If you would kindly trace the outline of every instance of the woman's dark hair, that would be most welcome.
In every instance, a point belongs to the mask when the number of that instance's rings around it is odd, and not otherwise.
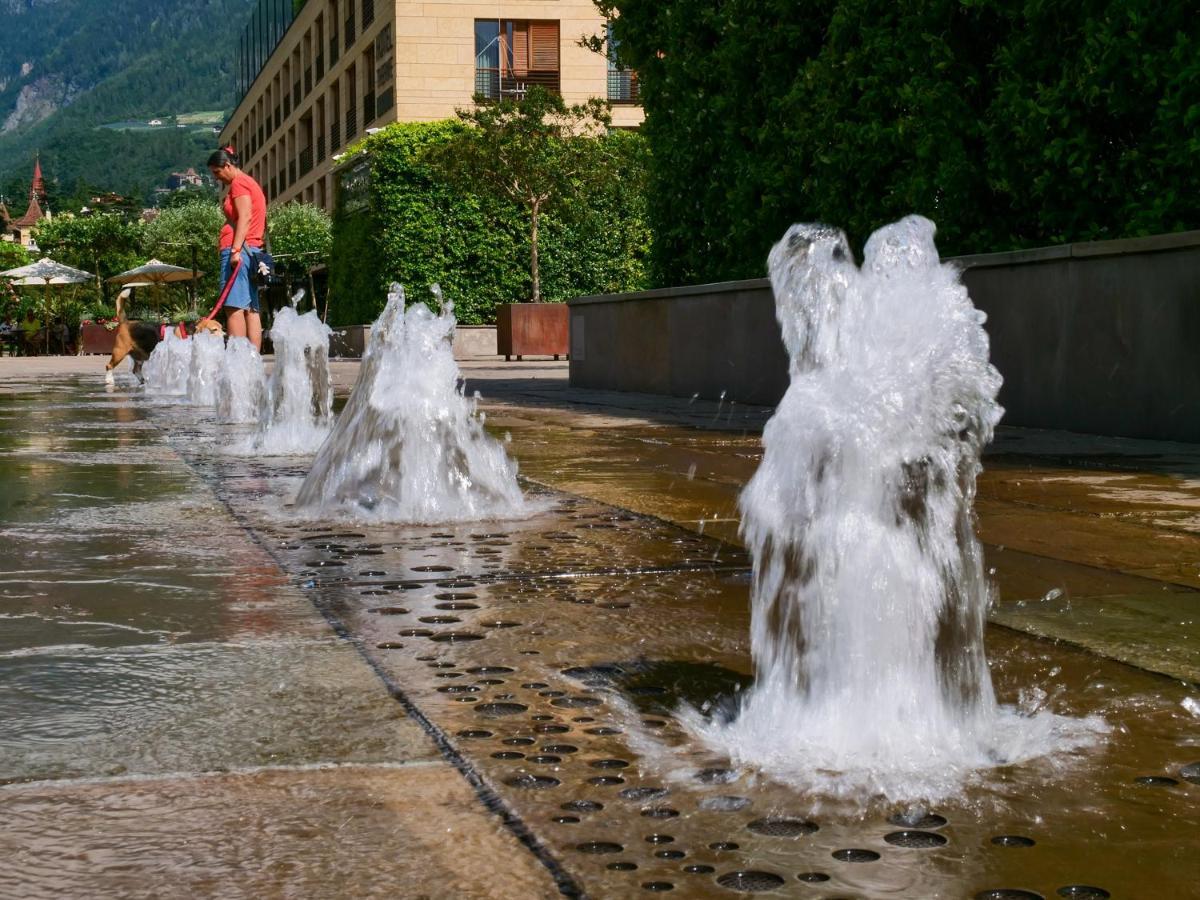
[[[233,145],[229,145],[213,152],[208,159],[207,166],[214,168],[221,168],[228,164],[240,168],[240,159],[236,153]]]

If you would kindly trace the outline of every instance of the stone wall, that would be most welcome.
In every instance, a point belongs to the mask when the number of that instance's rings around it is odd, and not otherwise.
[[[987,313],[993,361],[1006,380],[999,399],[1006,408],[1005,424],[1110,435],[1200,442],[1200,231],[1144,238],[1068,245],[1033,250],[957,258],[975,305]],[[571,382],[573,386],[705,397],[774,405],[787,387],[786,363],[768,281],[757,280],[579,299],[571,302]]]

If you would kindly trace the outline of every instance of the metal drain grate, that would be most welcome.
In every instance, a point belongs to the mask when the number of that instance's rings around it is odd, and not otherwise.
[[[895,832],[885,835],[884,840],[888,843],[899,847],[913,849],[927,849],[942,846],[947,843],[947,838],[936,833],[916,830],[908,830]]]
[[[770,872],[754,870],[744,870],[725,873],[717,877],[716,881],[721,886],[738,892],[755,893],[772,891],[784,885],[786,881],[780,876]]]
[[[776,837],[797,837],[812,834],[819,830],[819,826],[813,822],[787,818],[767,818],[752,821],[746,826],[749,830],[761,835]]]

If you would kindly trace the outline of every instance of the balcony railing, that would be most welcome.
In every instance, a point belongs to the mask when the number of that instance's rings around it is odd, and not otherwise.
[[[356,118],[357,109],[355,105],[351,105],[347,110],[345,120],[345,138],[348,142],[354,137],[357,132],[357,116]]]
[[[347,51],[353,46],[356,37],[355,30],[355,19],[352,11],[345,21],[345,26],[344,33],[345,37],[344,46]]]
[[[280,127],[282,122],[281,108],[278,104],[274,110],[274,126],[277,130]]]
[[[376,98],[374,91],[368,91],[363,98],[363,121],[364,127],[372,122],[376,116],[376,110],[375,106]]]
[[[298,108],[302,99],[301,87],[302,87],[301,79],[297,78],[293,85],[292,97],[293,107]]]
[[[285,119],[289,117],[291,113],[291,94],[286,94],[283,99],[283,118]]]
[[[323,77],[325,69],[324,60],[324,54],[318,53],[314,63],[315,78],[318,83]]]
[[[381,116],[392,108],[394,104],[394,92],[393,88],[389,88],[376,98],[376,117]]]
[[[362,0],[362,4],[361,21],[364,32],[374,20],[374,0]]]
[[[297,161],[294,159],[289,162],[288,171],[288,184],[293,186],[297,179]]]
[[[304,71],[304,95],[306,96],[311,92],[313,84],[313,70],[311,66]]]
[[[334,66],[337,62],[340,54],[340,41],[336,32],[330,37],[329,54],[329,63],[330,67]]]
[[[316,159],[317,163],[324,161],[326,154],[326,139],[324,133],[317,137],[316,148]]]
[[[607,77],[607,99],[611,102],[617,104],[640,104],[640,90],[638,77],[635,70],[609,70]]]
[[[555,93],[561,93],[561,79],[559,71],[534,71],[518,75],[509,70],[503,70],[496,68],[476,68],[475,93],[491,100],[511,99],[518,100],[523,98],[530,87],[539,86]]]
[[[341,140],[340,123],[336,120],[331,124],[330,135],[330,153],[336,152],[341,147]]]
[[[302,178],[309,173],[313,167],[313,152],[311,147],[302,151],[299,155],[299,174]]]

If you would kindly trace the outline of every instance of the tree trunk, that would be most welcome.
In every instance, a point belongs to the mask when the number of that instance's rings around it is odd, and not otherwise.
[[[538,246],[538,231],[540,202],[535,200],[531,207],[531,266],[532,288],[532,302],[537,303],[541,302],[540,280]]]

